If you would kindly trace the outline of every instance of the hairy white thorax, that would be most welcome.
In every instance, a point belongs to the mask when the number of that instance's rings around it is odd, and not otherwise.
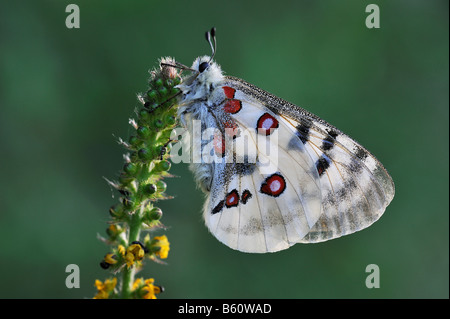
[[[181,84],[177,86],[183,93],[182,101],[188,102],[192,102],[196,100],[203,100],[208,99],[210,94],[224,78],[221,68],[218,64],[211,60],[210,56],[203,56],[197,58],[193,63],[191,68],[196,71],[191,76],[186,78]],[[208,63],[208,67],[201,72],[199,68],[202,63]]]

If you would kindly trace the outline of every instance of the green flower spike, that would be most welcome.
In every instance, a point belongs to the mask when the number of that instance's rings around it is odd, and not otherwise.
[[[169,160],[170,138],[171,133],[177,123],[176,116],[179,91],[175,86],[181,82],[181,77],[177,68],[169,67],[176,64],[172,58],[161,58],[160,63],[160,68],[150,71],[149,88],[146,93],[138,95],[138,99],[142,103],[142,107],[136,111],[137,119],[130,119],[129,123],[134,127],[135,131],[129,138],[127,142],[120,139],[120,143],[126,148],[125,162],[116,182],[108,181],[120,194],[119,202],[112,206],[109,211],[111,219],[106,232],[109,237],[102,240],[111,246],[110,252],[106,254],[100,263],[101,268],[111,271],[113,275],[119,277],[109,278],[103,283],[97,279],[95,285],[98,291],[95,298],[137,298],[152,299],[162,291],[161,287],[153,285],[154,279],[134,279],[136,268],[141,267],[146,257],[155,260],[155,256],[163,259],[167,258],[169,250],[169,242],[166,236],[156,236],[151,239],[149,234],[143,239],[144,245],[140,240],[142,230],[161,229],[160,220],[163,214],[160,208],[152,205],[158,200],[172,198],[164,194],[168,186],[161,180],[169,175],[171,164]],[[116,287],[120,287],[121,291],[117,291]],[[119,279],[120,284],[115,285]]]

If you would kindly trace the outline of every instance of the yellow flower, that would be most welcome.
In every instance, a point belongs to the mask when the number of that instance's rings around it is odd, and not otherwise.
[[[116,264],[117,262],[117,256],[114,254],[110,253],[106,255],[100,264],[100,265],[103,269],[107,269],[112,265]]]
[[[133,284],[132,289],[133,291],[137,289],[141,286],[142,282],[142,278],[138,278],[138,280],[137,278]]]
[[[113,238],[116,238],[122,231],[123,233],[123,228],[119,225],[113,224],[109,225],[109,226],[106,231],[109,236]]]
[[[118,245],[118,252],[123,256],[121,257],[125,257],[125,254],[126,250],[124,246],[122,245]]]
[[[166,236],[164,235],[162,236],[158,236],[154,237],[155,242],[156,241],[153,245],[153,247],[157,248],[155,250],[155,255],[159,256],[161,259],[165,259],[168,257],[168,253],[170,249],[170,244]]]
[[[153,277],[149,279],[145,280],[145,285],[141,290],[146,293],[141,297],[144,299],[157,299],[156,296],[157,293],[158,295],[161,291],[160,287],[153,285],[154,281]]]
[[[162,292],[162,288],[158,286],[153,285],[154,281],[154,279],[153,278],[147,279],[145,281],[141,278],[137,278],[133,284],[132,290],[135,291],[137,296],[143,299],[157,299],[155,294],[158,294]]]
[[[113,292],[115,287],[117,283],[117,278],[114,277],[113,279],[106,279],[104,283],[103,283],[99,280],[95,280],[95,285],[98,291],[94,299],[108,299],[111,293],[112,292]]]
[[[144,299],[157,299],[155,295],[160,292],[160,291],[159,287],[153,285],[154,279],[153,278],[145,280],[145,285],[141,290],[146,293],[141,297]]]
[[[132,266],[133,265],[135,261],[141,261],[144,256],[145,252],[141,245],[137,244],[131,244],[127,249],[125,254],[125,258],[128,268]]]
[[[110,253],[105,256],[104,261],[107,262],[107,263],[112,265],[117,263],[116,256],[114,254]]]

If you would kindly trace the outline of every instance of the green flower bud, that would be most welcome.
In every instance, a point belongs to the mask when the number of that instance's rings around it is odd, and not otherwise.
[[[112,239],[115,239],[118,235],[124,231],[124,229],[119,225],[115,224],[111,224],[106,230],[107,235]]]
[[[153,102],[157,100],[158,96],[158,94],[156,90],[152,90],[148,92],[147,95],[149,99],[149,101],[153,101]]]
[[[125,208],[129,209],[132,208],[133,204],[131,200],[129,198],[125,197],[122,200],[122,202]]]
[[[148,195],[151,195],[157,191],[157,189],[156,185],[152,184],[148,184],[143,187],[143,189],[144,193]]]
[[[162,216],[162,211],[161,209],[157,207],[153,207],[150,211],[147,212],[147,217],[151,220],[159,220]]]
[[[115,218],[120,218],[124,216],[124,208],[122,204],[117,204],[112,206],[111,206],[109,210],[110,215]]]
[[[164,86],[163,86],[159,88],[158,91],[160,95],[160,96],[165,97],[169,92],[169,90]]]
[[[137,167],[136,164],[132,163],[126,163],[123,168],[124,172],[129,175],[135,175],[137,171]]]
[[[162,161],[158,164],[158,168],[162,171],[168,171],[171,167],[171,162],[170,162],[166,160],[163,161]]]
[[[134,179],[133,176],[130,176],[125,173],[122,173],[119,177],[119,181],[122,186],[124,187],[131,183],[133,180]]]
[[[154,126],[158,129],[162,128],[164,125],[164,124],[160,119],[156,119],[154,123]]]
[[[142,160],[149,160],[151,157],[151,153],[148,149],[144,148],[140,148],[142,149],[139,149],[138,153],[138,157]]]
[[[167,115],[165,120],[166,120],[167,125],[171,126],[175,124],[176,122],[176,121],[175,117],[171,115]]]
[[[129,143],[132,147],[136,147],[140,145],[142,141],[136,136],[131,136],[129,139]]]
[[[140,126],[139,128],[138,126],[137,132],[138,136],[142,138],[147,138],[150,134],[151,133],[149,128],[145,126]]]
[[[160,192],[165,192],[166,188],[167,190],[167,185],[166,183],[162,181],[158,181],[156,184],[157,190]]]
[[[155,86],[157,87],[161,87],[163,84],[163,80],[160,78],[158,78],[155,82]]]
[[[140,118],[145,121],[147,121],[150,117],[150,116],[147,110],[145,109],[141,109],[139,113]]]

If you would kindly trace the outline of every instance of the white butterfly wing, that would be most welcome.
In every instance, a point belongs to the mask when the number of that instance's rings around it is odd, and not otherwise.
[[[393,182],[384,168],[367,150],[335,128],[312,114],[239,79],[228,77],[223,86],[233,91],[233,100],[239,102],[237,108],[231,108],[230,115],[242,134],[236,137],[233,143],[238,144],[246,136],[247,142],[257,149],[257,163],[236,163],[236,159],[248,153],[237,147],[233,153],[224,156],[234,156],[234,160],[227,164],[223,163],[215,164],[214,174],[211,192],[205,204],[204,215],[207,226],[216,237],[231,248],[247,252],[272,252],[285,249],[298,242],[318,242],[346,235],[367,227],[380,217],[394,195]],[[277,136],[277,152],[267,155],[262,150]],[[265,135],[263,130],[272,127],[271,133]],[[258,133],[258,127],[263,131]]]
[[[320,191],[312,180],[311,186],[302,193],[298,177],[291,174],[285,181],[286,185],[282,195],[291,198],[290,201],[269,195],[261,192],[261,188],[270,176],[282,176],[284,167],[280,167],[278,172],[270,175],[261,173],[257,166],[251,174],[236,171],[236,166],[232,164],[225,165],[217,164],[214,177],[221,178],[231,171],[235,172],[231,176],[229,181],[225,185],[214,182],[209,198],[205,206],[204,216],[207,225],[211,232],[222,242],[234,249],[247,252],[272,252],[285,249],[296,243],[304,237],[318,218],[319,214],[313,219],[307,220],[308,213],[315,213],[320,211]],[[302,198],[310,198],[309,203],[302,204]]]
[[[395,190],[393,181],[381,163],[361,145],[326,122],[303,109],[270,94],[240,79],[230,77],[228,78],[237,90],[241,90],[252,99],[256,99],[262,105],[277,113],[282,120],[289,123],[288,127],[297,138],[291,138],[288,144],[302,143],[314,162],[317,170],[323,170],[319,173],[323,207],[324,213],[308,234],[301,242],[318,242],[346,235],[370,226],[374,222],[381,216],[393,198]],[[284,144],[281,140],[280,147]]]
[[[314,167],[314,163],[302,144],[290,145],[276,145],[276,140],[286,140],[292,137],[292,133],[286,122],[278,122],[277,127],[268,135],[259,133],[257,129],[261,122],[261,117],[265,116],[270,120],[276,121],[276,114],[267,109],[262,113],[259,104],[236,92],[236,99],[241,98],[241,109],[232,116],[239,129],[239,135],[234,140],[235,149],[224,157],[223,163],[215,164],[214,175],[211,192],[205,206],[204,217],[209,230],[221,241],[232,248],[247,252],[272,252],[285,249],[298,242],[306,235],[322,214],[322,199],[318,174]],[[251,149],[257,150],[257,161],[251,161],[248,157],[249,152],[242,151],[246,147],[238,147],[249,144]],[[270,142],[274,143],[270,153],[263,151]],[[231,156],[235,159],[226,165],[227,156]],[[247,162],[241,163],[235,158],[245,158]]]

